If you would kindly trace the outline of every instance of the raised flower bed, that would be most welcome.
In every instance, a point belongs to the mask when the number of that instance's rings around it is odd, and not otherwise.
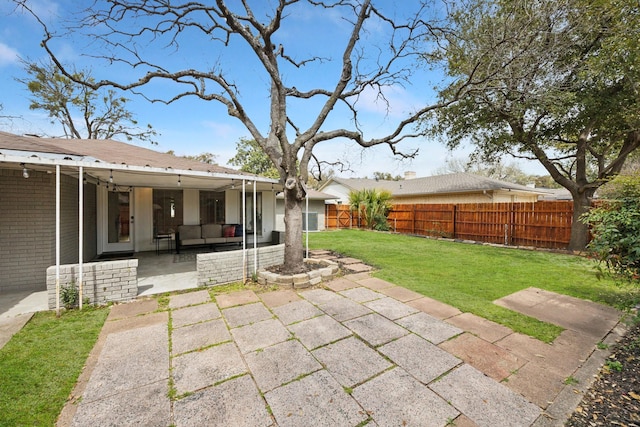
[[[267,286],[274,285],[286,289],[304,289],[332,279],[336,276],[339,270],[338,264],[330,260],[307,258],[304,261],[309,271],[296,274],[284,274],[263,269],[257,271],[258,284]]]

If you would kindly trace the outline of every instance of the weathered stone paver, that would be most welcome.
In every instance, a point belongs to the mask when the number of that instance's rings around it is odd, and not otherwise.
[[[497,346],[468,333],[465,333],[439,345],[441,348],[455,355],[497,381],[501,381],[506,378],[529,361],[520,358],[509,352]]]
[[[230,328],[234,328],[269,319],[273,317],[272,313],[260,302],[229,308],[222,310],[223,315],[227,322]]]
[[[446,319],[461,314],[460,310],[454,307],[436,300],[426,297],[425,297],[407,302],[408,305],[428,314],[439,319]]]
[[[244,375],[216,386],[204,389],[174,403],[174,415],[176,427],[223,426],[254,427],[272,426],[273,422],[266,408],[265,401],[260,395],[254,383],[249,375]],[[146,425],[168,425],[160,422]]]
[[[259,298],[254,291],[250,290],[243,290],[226,294],[216,295],[216,301],[220,309],[222,309],[238,305],[242,305],[247,304],[254,302],[258,302]]]
[[[371,310],[361,304],[347,298],[342,297],[342,299],[319,305],[319,308],[338,321],[343,321],[362,316],[371,312]]]
[[[306,348],[310,350],[319,347],[346,337],[352,334],[350,330],[329,316],[323,315],[288,326],[289,330],[299,339]]]
[[[271,390],[281,385],[289,382],[299,377],[313,372],[322,369],[320,363],[296,340],[290,340],[274,345],[263,350],[246,354],[245,359],[251,371],[259,388],[263,393]]]
[[[520,291],[495,301],[496,304],[536,318],[597,339],[602,339],[619,321],[621,313],[615,308],[565,295],[531,287]],[[568,310],[575,314],[569,317],[563,314]],[[597,323],[593,321],[594,314],[598,319]]]
[[[453,420],[459,413],[456,409],[432,391],[399,368],[395,368],[354,389],[353,396],[365,409],[378,426],[445,426],[449,420]]]
[[[385,359],[377,352],[369,347],[357,338],[353,336],[319,348],[313,351],[313,355],[321,362],[340,384],[347,387],[352,387],[368,379],[393,366],[390,362]]]
[[[142,299],[131,302],[117,304],[112,307],[109,313],[107,320],[109,321],[132,317],[155,311],[158,307],[158,301],[155,299]]]
[[[462,363],[462,361],[443,350],[414,334],[410,334],[380,347],[379,351],[423,383],[427,384]]]
[[[178,394],[195,391],[208,386],[247,372],[246,367],[236,347],[233,343],[225,343],[201,351],[188,353],[174,358],[172,362],[173,369],[174,381]]]
[[[364,287],[358,287],[342,291],[340,294],[354,301],[362,303],[382,298],[385,296],[378,292],[376,292]]]
[[[399,301],[389,297],[384,298],[364,303],[364,305],[389,319],[394,320],[404,317],[410,314],[417,313],[418,310]]]
[[[416,292],[400,286],[392,287],[380,290],[381,293],[402,302],[406,302],[418,299],[423,297],[423,295]]]
[[[529,402],[523,397],[513,392],[501,384],[491,379],[469,365],[464,364],[439,380],[432,383],[429,387],[449,402],[479,426],[496,427],[530,426],[541,413],[540,408]]]
[[[83,402],[91,402],[119,392],[128,391],[137,387],[168,379],[168,367],[169,359],[167,325],[163,323],[111,334],[107,338],[100,359],[95,368],[83,396]],[[123,365],[123,360],[127,362]]]
[[[513,333],[511,329],[470,313],[461,313],[463,314],[448,318],[447,322],[472,333],[489,342],[493,343]]]
[[[71,425],[75,427],[82,427],[99,425],[120,426],[147,425],[147,426],[166,425],[170,417],[171,405],[168,395],[168,383],[164,381],[159,381],[154,383],[107,396],[97,401],[85,402],[80,403]]]
[[[172,312],[172,327],[176,328],[187,325],[214,319],[220,318],[221,314],[216,304],[212,303],[207,303],[174,310]]]
[[[278,290],[274,291],[266,292],[260,294],[259,297],[268,308],[273,308],[288,304],[292,302],[300,300],[301,298],[295,291],[291,290]]]
[[[333,377],[323,370],[315,373],[266,393],[265,397],[279,426],[285,427],[290,426],[300,427],[313,426],[356,426],[368,418],[363,410]]]
[[[395,323],[376,313],[373,313],[368,315],[344,322],[345,325],[369,344],[375,347],[381,345],[408,334],[409,332]]]
[[[340,277],[342,278],[337,278],[323,284],[325,287],[335,292],[338,292],[360,286],[359,284],[352,280],[347,279]]]
[[[339,301],[345,299],[340,295],[331,291],[323,289],[315,289],[299,293],[304,298],[314,304],[319,305],[332,302]]]
[[[309,319],[323,314],[323,312],[306,300],[299,300],[274,308],[273,311],[284,324],[287,325]]]
[[[172,351],[174,355],[220,343],[232,339],[227,328],[222,318],[214,320],[173,329],[172,334]]]
[[[397,323],[420,336],[435,344],[439,344],[451,338],[464,332],[464,331],[443,321],[442,321],[422,312],[420,312],[398,319]]]
[[[230,330],[232,335],[238,346],[243,354],[253,351],[266,348],[267,347],[285,341],[291,337],[291,333],[285,328],[279,320],[271,319]]]
[[[202,291],[191,292],[180,294],[174,295],[170,297],[169,308],[173,309],[204,303],[210,301],[210,296],[208,290],[200,290]]]

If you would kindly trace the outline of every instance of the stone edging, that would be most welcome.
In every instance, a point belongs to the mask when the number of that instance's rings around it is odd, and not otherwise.
[[[274,285],[286,289],[301,289],[310,287],[318,284],[325,280],[331,280],[336,276],[339,270],[339,265],[332,261],[320,259],[307,258],[303,261],[307,264],[319,266],[317,268],[305,273],[290,275],[286,275],[270,272],[264,269],[258,270],[257,274],[258,278],[259,285]]]

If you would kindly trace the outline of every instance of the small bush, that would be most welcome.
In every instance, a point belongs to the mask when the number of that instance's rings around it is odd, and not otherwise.
[[[62,285],[60,291],[60,298],[63,305],[67,310],[75,308],[79,306],[79,291],[74,281],[66,285]]]

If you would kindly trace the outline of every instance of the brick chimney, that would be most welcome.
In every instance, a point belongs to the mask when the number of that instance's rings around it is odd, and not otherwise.
[[[416,177],[416,172],[414,171],[405,171],[404,175],[404,179],[406,180],[415,179]]]

